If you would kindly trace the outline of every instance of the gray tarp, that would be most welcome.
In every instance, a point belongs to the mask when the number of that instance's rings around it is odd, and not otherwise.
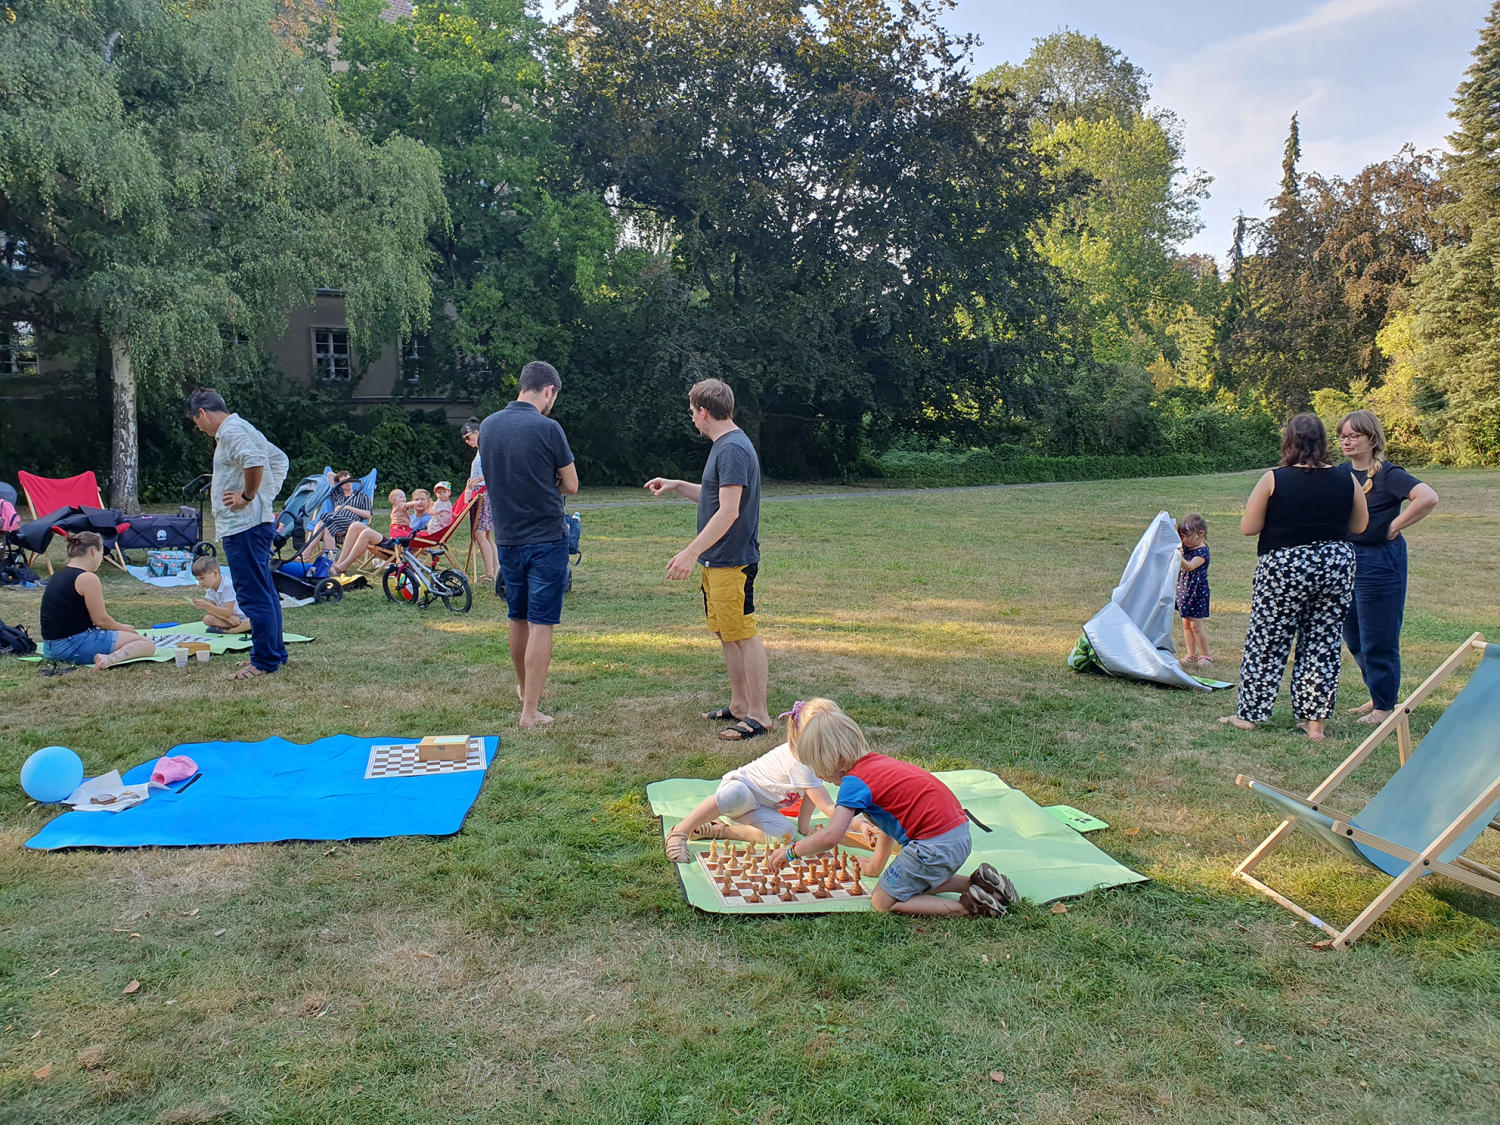
[[[1175,655],[1174,624],[1175,586],[1181,563],[1180,540],[1173,521],[1165,510],[1158,515],[1136,545],[1109,603],[1083,627],[1084,640],[1069,661],[1075,669],[1091,663],[1111,675],[1202,691],[1213,690],[1208,684],[1184,671]]]

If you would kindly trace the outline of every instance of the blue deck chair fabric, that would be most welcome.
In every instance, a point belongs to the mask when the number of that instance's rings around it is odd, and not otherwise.
[[[1500,880],[1494,872],[1462,855],[1500,814],[1500,645],[1488,644],[1478,632],[1468,639],[1305,800],[1242,775],[1236,781],[1279,810],[1285,821],[1234,870],[1236,876],[1331,935],[1334,949],[1346,949],[1411,885],[1430,874],[1439,874],[1499,896]],[[1392,882],[1341,931],[1258,880],[1252,874],[1295,826],[1351,859],[1389,876]],[[1481,659],[1468,681],[1383,787],[1356,815],[1329,806],[1338,804],[1333,792],[1393,733],[1408,730],[1409,716],[1477,650]],[[1423,855],[1446,839],[1441,853]]]
[[[1419,852],[1437,839],[1500,774],[1500,645],[1489,644],[1469,681],[1414,750],[1408,760],[1350,824],[1369,833]],[[1499,801],[1438,857],[1447,863],[1463,853],[1500,812]],[[1370,864],[1391,875],[1399,874],[1409,863],[1364,844],[1356,844]]]

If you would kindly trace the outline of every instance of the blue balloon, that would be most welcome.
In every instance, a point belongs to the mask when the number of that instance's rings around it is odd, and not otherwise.
[[[49,746],[38,750],[27,759],[20,772],[21,785],[26,794],[39,803],[60,803],[84,781],[84,766],[78,755],[70,749],[62,746]]]

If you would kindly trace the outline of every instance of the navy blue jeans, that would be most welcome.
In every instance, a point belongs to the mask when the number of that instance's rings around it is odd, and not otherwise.
[[[239,610],[251,621],[252,665],[264,673],[276,672],[289,659],[284,643],[280,596],[274,585],[270,562],[274,526],[270,523],[263,523],[246,531],[223,537],[225,561],[229,565]]]
[[[1355,545],[1356,563],[1353,600],[1344,624],[1344,640],[1359,667],[1376,710],[1393,710],[1397,702],[1401,682],[1400,641],[1407,588],[1408,562],[1405,538],[1400,536],[1381,545],[1370,547]]]

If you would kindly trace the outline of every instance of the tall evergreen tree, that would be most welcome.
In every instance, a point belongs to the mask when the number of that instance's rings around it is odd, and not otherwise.
[[[1281,197],[1285,199],[1298,195],[1299,183],[1297,167],[1301,157],[1300,133],[1298,115],[1294,113],[1291,118],[1288,136],[1284,148],[1282,167],[1283,175],[1281,183]]]
[[[1413,298],[1416,372],[1444,395],[1442,416],[1463,459],[1486,464],[1500,463],[1500,334],[1494,330],[1500,319],[1500,2],[1491,9],[1464,80],[1457,89],[1452,116],[1458,128],[1447,138],[1450,148],[1444,178],[1459,196],[1445,214],[1466,240],[1439,250],[1420,274]]]

